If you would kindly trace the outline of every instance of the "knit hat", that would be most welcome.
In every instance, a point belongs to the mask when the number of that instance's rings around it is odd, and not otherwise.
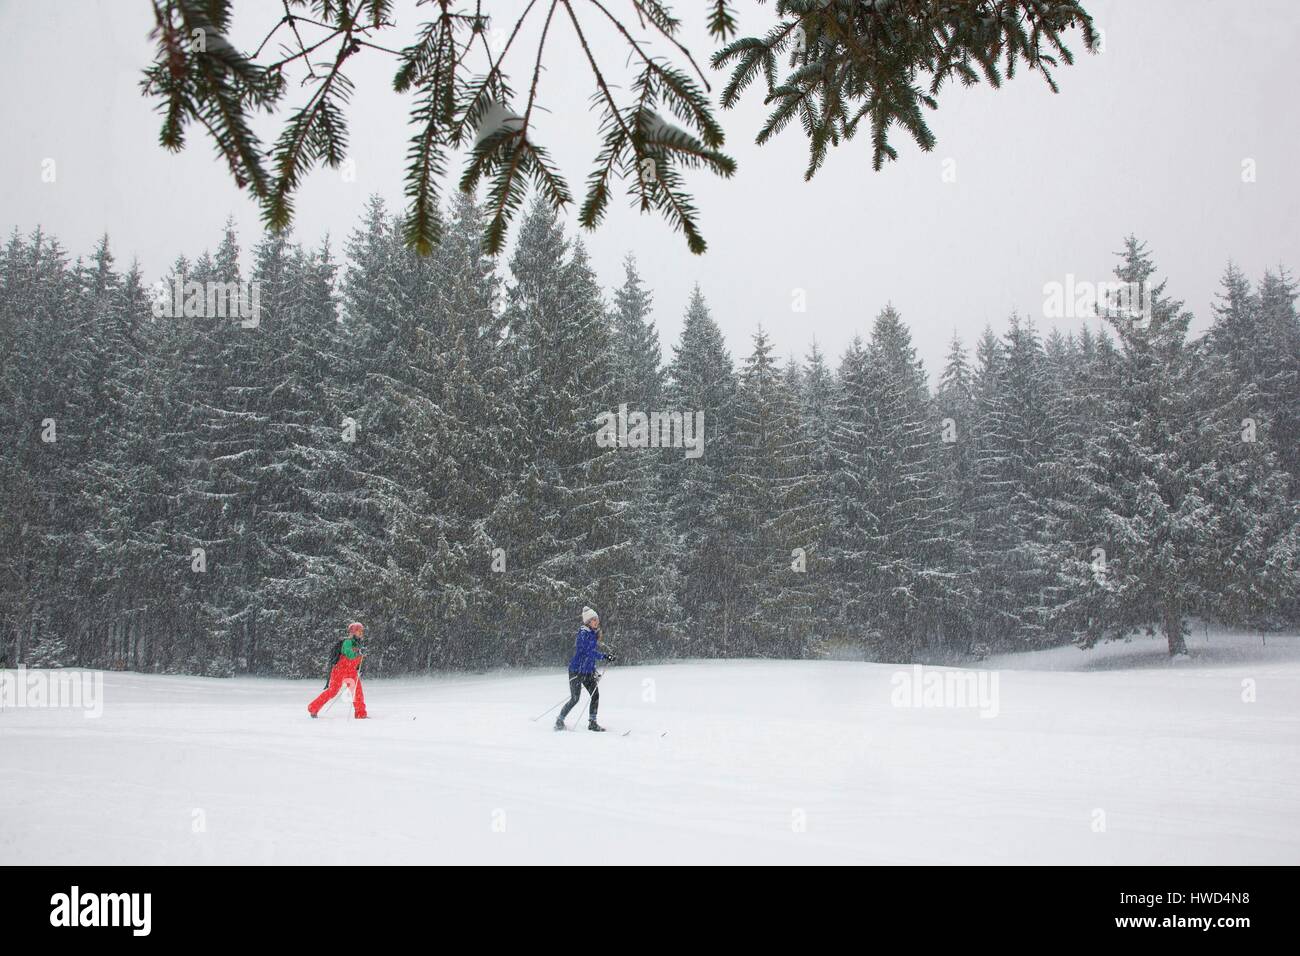
[[[598,618],[597,612],[588,606],[584,606],[582,613],[582,623],[585,625],[589,624],[591,620]]]

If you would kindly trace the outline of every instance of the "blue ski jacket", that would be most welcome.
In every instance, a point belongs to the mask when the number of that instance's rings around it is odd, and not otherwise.
[[[575,642],[575,651],[568,665],[569,672],[574,673],[589,674],[594,671],[597,660],[606,659],[607,655],[597,650],[598,640],[597,633],[587,626],[583,626],[578,633]]]

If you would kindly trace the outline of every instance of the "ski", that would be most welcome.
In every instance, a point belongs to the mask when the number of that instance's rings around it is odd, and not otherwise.
[[[632,733],[632,729],[631,729],[615,734],[620,737],[627,737]],[[564,731],[573,732],[577,732],[580,727],[570,727],[566,725],[563,729]],[[668,732],[664,731],[659,734],[659,738],[667,737]],[[560,728],[555,728],[555,732],[559,732]]]
[[[567,726],[562,727],[564,731],[573,732],[577,732],[580,727],[571,727]],[[626,737],[630,735],[631,729],[617,734],[617,736]],[[560,732],[561,728],[554,728],[554,732]]]

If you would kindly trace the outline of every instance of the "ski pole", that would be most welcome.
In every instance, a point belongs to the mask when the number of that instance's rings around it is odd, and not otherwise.
[[[534,722],[545,716],[559,707],[570,698],[566,697],[542,713],[531,719]]]
[[[345,680],[339,690],[327,703],[322,712],[322,715],[329,712],[337,699],[342,696],[343,690],[348,686],[349,681]],[[351,696],[355,697],[354,692]]]

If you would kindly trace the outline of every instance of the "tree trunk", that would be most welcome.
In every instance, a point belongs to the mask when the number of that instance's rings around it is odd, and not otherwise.
[[[1164,626],[1168,644],[1168,652],[1171,657],[1188,653],[1184,638],[1182,625],[1183,621],[1181,611],[1176,602],[1170,600],[1165,607],[1165,619]]]

